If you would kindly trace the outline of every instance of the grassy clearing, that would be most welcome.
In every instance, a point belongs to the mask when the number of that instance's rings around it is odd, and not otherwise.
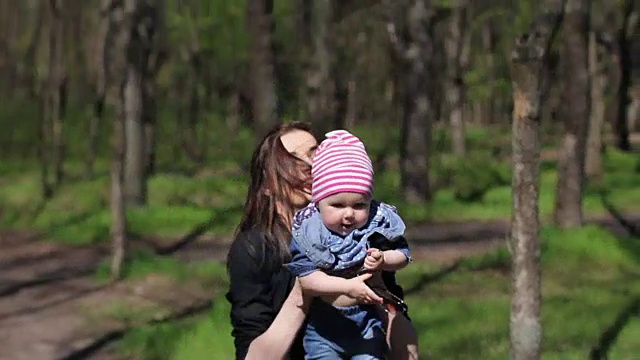
[[[98,163],[98,176],[93,180],[81,180],[82,169],[80,164],[69,163],[66,169],[71,180],[63,183],[51,200],[43,203],[39,189],[39,174],[35,165],[27,163],[3,163],[0,167],[0,224],[2,228],[36,231],[47,238],[73,244],[87,244],[108,240],[110,219],[108,207],[109,187],[106,163]],[[174,239],[182,237],[201,224],[209,223],[208,234],[227,235],[232,233],[241,213],[247,182],[246,174],[233,162],[217,162],[219,166],[186,173],[160,173],[149,180],[149,200],[147,206],[128,210],[129,229],[133,236]],[[511,214],[511,190],[509,185],[494,184],[479,201],[466,202],[456,199],[453,188],[445,187],[438,190],[429,206],[399,202],[399,173],[393,169],[377,173],[376,197],[395,204],[409,222],[461,220],[506,218]],[[611,202],[621,210],[637,210],[640,203],[640,170],[634,154],[624,154],[610,151],[606,157],[606,174],[602,188],[588,187],[584,199],[584,208],[588,215],[605,214],[599,192],[605,189]],[[554,205],[556,176],[554,163],[544,163],[541,176],[540,209],[543,218],[549,218]],[[472,171],[463,176],[475,176]]]
[[[544,350],[543,359],[584,359],[620,314],[631,302],[640,298],[640,265],[638,248],[628,245],[637,243],[638,239],[617,239],[599,227],[589,226],[579,230],[565,231],[548,228],[542,232],[543,300]],[[467,259],[455,270],[436,282],[420,284],[426,276],[441,270],[428,263],[416,263],[399,273],[399,280],[406,289],[416,289],[407,297],[413,322],[418,329],[424,358],[447,359],[503,359],[508,357],[508,333],[510,297],[509,253],[502,249],[493,254]],[[142,329],[128,336],[123,343],[123,350],[146,360],[167,358],[166,354],[172,354],[169,359],[228,359],[233,351],[228,315],[229,305],[220,295],[213,310],[205,318],[171,326],[166,325]],[[610,350],[610,359],[630,359],[640,353],[640,319],[636,316],[628,320]]]

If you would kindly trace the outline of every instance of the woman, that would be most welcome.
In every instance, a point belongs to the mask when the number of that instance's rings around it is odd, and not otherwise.
[[[243,216],[228,255],[227,264],[230,280],[230,287],[227,297],[232,306],[231,315],[236,352],[236,359],[303,359],[302,341],[298,334],[310,302],[307,298],[314,294],[303,294],[297,281],[283,265],[290,260],[291,223],[295,212],[308,204],[310,200],[310,164],[317,142],[309,127],[298,122],[281,125],[268,133],[255,151],[251,163],[251,177]],[[395,320],[390,316],[389,323],[393,324],[392,349],[394,358],[401,359],[410,358],[407,353],[417,356],[416,335],[411,325],[404,316],[397,316]],[[381,298],[364,283],[371,275],[365,274],[350,280],[359,290],[358,299],[370,299],[381,302]],[[389,289],[401,293],[392,277],[387,276]],[[407,349],[407,340],[412,345]]]

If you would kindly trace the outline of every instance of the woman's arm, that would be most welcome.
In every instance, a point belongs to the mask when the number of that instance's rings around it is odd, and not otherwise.
[[[300,285],[296,282],[288,296],[279,310],[273,308],[273,286],[281,286],[277,283],[272,283],[273,277],[277,275],[276,270],[264,266],[266,257],[261,240],[257,234],[252,234],[235,240],[231,247],[228,259],[228,267],[230,286],[227,298],[231,304],[231,320],[233,329],[232,333],[236,350],[236,360],[263,358],[266,353],[273,354],[273,359],[285,357],[296,336],[297,332],[304,320],[307,307],[309,302],[303,297]],[[287,283],[283,281],[281,285],[289,287]]]
[[[296,280],[295,285],[274,320],[264,333],[255,338],[250,344],[244,360],[250,360],[255,359],[260,360],[265,358],[265,354],[272,354],[269,358],[278,359],[284,358],[288,352],[295,338],[298,331],[305,319],[308,308],[309,301],[306,301],[302,293],[299,282]]]

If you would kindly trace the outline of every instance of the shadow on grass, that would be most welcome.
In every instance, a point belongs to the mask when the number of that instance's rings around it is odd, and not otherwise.
[[[228,219],[225,218],[225,215],[234,214],[243,207],[238,206],[219,210],[213,213],[213,215],[207,220],[196,225],[186,234],[172,243],[164,246],[156,243],[151,239],[140,238],[139,240],[154,251],[155,255],[168,256],[172,255],[186,248],[198,240],[203,235],[218,225],[228,223]]]
[[[428,273],[421,275],[415,284],[409,288],[405,290],[405,296],[411,295],[419,292],[425,287],[430,284],[438,281],[444,278],[448,275],[459,269],[463,261],[458,261],[450,265],[444,267],[433,273]]]
[[[58,282],[80,278],[93,274],[95,272],[96,266],[90,266],[83,269],[63,269],[56,271],[50,273],[46,276],[24,281],[14,282],[6,281],[0,289],[0,297],[10,296],[20,291],[30,288],[47,285],[54,284]]]
[[[626,307],[622,309],[612,324],[602,333],[598,342],[590,351],[589,360],[600,360],[608,358],[608,353],[615,343],[619,335],[632,318],[640,315],[640,297],[635,297]]]
[[[30,253],[24,256],[17,257],[8,261],[3,262],[0,266],[0,271],[4,271],[9,270],[13,268],[24,267],[34,265],[61,255],[64,252],[61,250],[54,250],[47,253],[36,255]]]
[[[121,339],[130,331],[135,328],[129,327],[110,331],[97,338],[96,338],[87,345],[68,354],[56,360],[84,360],[89,358],[96,353],[114,342]],[[214,304],[213,300],[209,300],[186,308],[181,311],[159,318],[147,322],[144,326],[155,325],[178,321],[184,319],[210,311]]]
[[[103,285],[94,288],[88,289],[81,289],[72,293],[71,294],[60,299],[53,300],[39,306],[28,306],[23,308],[16,311],[0,313],[0,321],[10,318],[25,315],[33,314],[65,303],[73,301],[101,290],[107,286]]]
[[[629,220],[618,210],[615,207],[609,200],[606,192],[602,191],[600,194],[601,200],[603,205],[608,212],[632,237],[636,238],[640,238],[640,229],[636,224]]]
[[[168,246],[164,247],[157,247],[155,252],[159,255],[170,255],[184,248],[195,241],[209,230],[215,225],[217,218],[218,217],[214,215],[207,221],[196,225],[191,231],[174,243]]]
[[[609,201],[606,193],[604,191],[600,193],[602,204],[608,212],[623,229],[629,234],[628,238],[617,237],[620,245],[624,249],[635,259],[640,260],[640,229],[638,225],[635,221],[630,220]]]

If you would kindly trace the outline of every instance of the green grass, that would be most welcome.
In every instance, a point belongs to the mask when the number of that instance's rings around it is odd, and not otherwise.
[[[621,311],[640,296],[638,250],[626,245],[638,239],[617,239],[598,226],[589,226],[582,229],[569,231],[545,228],[542,233],[542,283],[543,359],[585,359],[607,328],[613,324]],[[407,296],[413,323],[419,331],[422,357],[437,359],[504,359],[508,357],[510,295],[509,254],[504,248],[495,253],[467,259],[454,271],[437,281],[425,284]],[[155,330],[145,329],[147,337],[127,341],[128,350],[142,355],[140,359],[160,359],[153,356],[157,349],[151,349],[146,353],[141,350],[163,338],[163,346],[171,346],[170,359],[202,360],[207,359],[227,359],[234,353],[228,316],[229,304],[220,296],[211,314],[190,325],[187,330],[173,333],[162,327]],[[640,320],[637,315],[629,320],[610,349],[610,359],[631,359],[640,352]],[[414,288],[424,276],[441,270],[432,264],[417,262],[399,273],[399,281],[407,289]]]
[[[187,263],[176,258],[156,255],[148,251],[138,250],[130,253],[128,259],[123,268],[123,277],[130,279],[140,278],[152,274],[166,274],[178,280],[195,280],[205,285],[213,286],[217,288],[226,286],[226,268],[221,264],[214,261],[192,262]],[[95,275],[97,281],[101,282],[108,281],[110,277],[110,265],[109,260],[104,260],[98,267]]]
[[[426,219],[438,221],[447,221],[454,220],[459,221],[475,219],[485,220],[510,217],[511,211],[511,185],[501,186],[496,186],[488,190],[483,199],[476,202],[462,202],[455,199],[452,189],[448,188],[439,189],[436,193],[432,203],[427,206],[396,201],[400,197],[397,189],[400,183],[399,173],[395,172],[388,172],[378,176],[376,190],[381,200],[388,201],[397,205],[400,212],[409,221],[420,222]],[[639,161],[634,154],[626,154],[610,151],[605,158],[605,174],[602,188],[606,191],[610,202],[614,204],[620,211],[636,211],[640,209],[640,173],[637,169]],[[539,207],[542,219],[547,221],[551,217],[555,203],[556,172],[554,163],[554,167],[541,167]],[[603,215],[607,213],[601,199],[600,188],[587,186],[583,198],[583,207],[585,214],[592,216]]]
[[[97,167],[98,178],[91,180],[81,180],[82,168],[80,163],[67,163],[66,170],[73,180],[63,183],[49,201],[42,201],[39,184],[39,174],[35,165],[27,163],[5,162],[0,165],[0,228],[36,231],[46,238],[73,244],[87,244],[100,242],[109,238],[110,215],[108,207],[109,199],[109,182],[106,163],[100,162]],[[148,203],[145,207],[128,209],[127,215],[130,233],[135,237],[141,236],[170,239],[180,238],[202,224],[208,223],[208,234],[227,235],[232,234],[241,214],[247,183],[246,175],[232,162],[218,162],[219,167],[205,168],[188,174],[161,173],[148,180]],[[456,199],[452,187],[438,189],[432,202],[427,205],[407,203],[399,200],[399,173],[391,169],[376,175],[376,197],[396,205],[407,222],[421,222],[427,220],[444,221],[483,220],[509,217],[511,212],[511,186],[497,184],[488,190],[480,201],[464,202]],[[635,155],[609,151],[605,159],[606,172],[603,187],[587,187],[584,197],[584,208],[587,215],[602,215],[606,213],[600,198],[600,190],[604,189],[612,203],[621,211],[635,211],[640,209],[640,173]],[[549,218],[554,207],[556,175],[554,166],[542,166],[540,198],[540,209],[543,220]]]
[[[49,239],[74,244],[91,244],[109,239],[110,213],[108,208],[109,196],[109,180],[104,170],[96,180],[80,180],[64,183],[57,189],[54,197],[45,203],[40,195],[39,176],[32,166],[15,171],[10,167],[0,179],[0,226],[4,228],[34,231]],[[192,176],[172,174],[160,174],[149,179],[148,203],[145,207],[127,209],[128,229],[133,236],[148,236],[162,238],[177,238],[182,237],[201,224],[210,223],[208,230],[210,234],[231,234],[237,223],[246,187],[246,178],[238,170],[208,174],[203,171]]]

